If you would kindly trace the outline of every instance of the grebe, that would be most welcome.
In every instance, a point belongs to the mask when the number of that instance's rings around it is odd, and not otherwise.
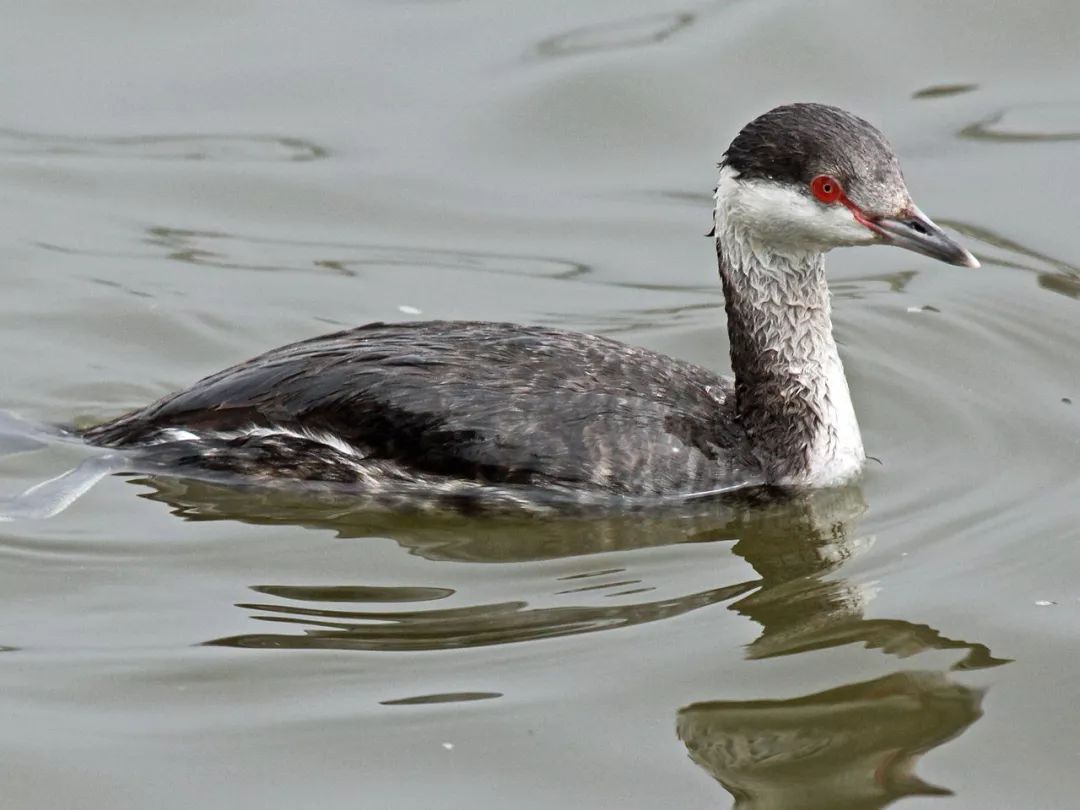
[[[569,497],[669,498],[728,490],[748,485],[829,488],[857,476],[866,458],[834,336],[822,254],[838,246],[892,244],[956,265],[978,267],[978,261],[914,206],[896,158],[884,135],[860,117],[831,106],[803,103],[775,108],[746,125],[723,154],[716,191],[713,229],[726,310],[734,381],[683,361],[609,339],[543,327],[481,322],[376,323],[284,346],[206,378],[189,388],[81,434],[88,444],[131,451],[147,465],[190,475],[234,474],[256,482],[319,481],[367,492],[404,486],[448,493],[531,491]]]

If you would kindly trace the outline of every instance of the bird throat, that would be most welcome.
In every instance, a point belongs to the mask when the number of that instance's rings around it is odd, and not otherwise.
[[[735,412],[753,453],[771,484],[790,486],[830,486],[844,483],[860,471],[865,455],[843,368],[832,333],[830,296],[825,277],[822,252],[775,252],[716,217],[716,246],[727,314],[731,361],[735,377]]]

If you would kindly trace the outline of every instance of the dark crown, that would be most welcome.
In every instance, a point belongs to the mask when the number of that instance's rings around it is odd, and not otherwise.
[[[867,121],[836,107],[811,103],[798,103],[775,108],[748,123],[728,147],[721,163],[738,172],[740,179],[761,179],[797,184],[807,184],[818,174],[835,176],[849,191],[854,186],[885,186],[897,183],[902,187],[903,181],[895,154],[885,137]]]

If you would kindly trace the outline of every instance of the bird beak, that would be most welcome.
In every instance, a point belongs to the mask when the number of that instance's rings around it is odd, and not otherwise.
[[[979,261],[968,251],[950,237],[914,204],[895,217],[882,217],[872,221],[872,228],[888,243],[955,265],[976,268],[980,267]]]

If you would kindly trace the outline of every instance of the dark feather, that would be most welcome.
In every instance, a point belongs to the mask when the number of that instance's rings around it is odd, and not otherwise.
[[[555,485],[630,495],[668,495],[726,487],[744,479],[754,463],[731,422],[730,382],[694,365],[603,338],[546,328],[494,323],[433,321],[395,324],[378,323],[282,347],[209,377],[154,404],[85,432],[89,442],[114,448],[154,443],[169,428],[209,434],[226,434],[261,427],[330,434],[349,445],[364,463],[393,465],[406,473],[515,485]],[[285,477],[340,480],[340,460],[331,452],[321,464],[319,448],[298,439],[292,448],[306,461],[273,465],[273,474]],[[257,439],[234,444],[237,472],[249,473],[252,465],[243,460],[282,453],[281,446],[261,447]],[[229,454],[217,454],[216,468],[229,465]]]

